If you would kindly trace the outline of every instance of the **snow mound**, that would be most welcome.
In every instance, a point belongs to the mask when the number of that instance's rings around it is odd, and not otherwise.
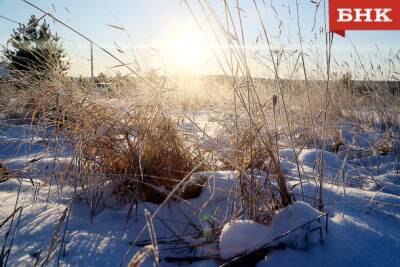
[[[224,225],[221,235],[219,244],[220,252],[220,257],[226,260],[234,257],[235,256],[255,248],[259,245],[261,245],[267,241],[267,237],[270,236],[270,230],[267,226],[248,220],[234,220],[229,224]]]
[[[301,152],[299,156],[299,161],[300,161],[309,166],[311,166],[315,165],[316,160],[319,160],[321,156],[321,152],[320,150],[316,151],[315,149],[303,149],[305,150]],[[324,160],[327,164],[330,167],[336,169],[340,168],[342,164],[342,160],[339,159],[335,154],[330,152],[324,151]]]
[[[343,166],[344,172],[345,171],[352,169],[347,162],[343,165],[343,161],[343,160],[340,159],[337,154],[325,151],[324,152],[324,171],[329,175],[333,176],[337,175],[338,171]],[[300,154],[298,158],[301,163],[307,167],[311,169],[317,168],[316,167],[316,162],[320,159],[321,155],[321,150],[316,151],[315,149],[304,149]]]
[[[289,230],[299,226],[315,218],[320,215],[319,211],[315,209],[307,203],[300,201],[298,201],[277,212],[272,221],[271,226],[273,229],[274,235],[281,235]]]
[[[220,238],[219,246],[220,250],[220,257],[225,260],[230,259],[245,252],[249,252],[270,241],[274,238],[315,218],[321,214],[307,203],[299,201],[277,212],[269,226],[264,225],[248,220],[234,220],[224,225]]]

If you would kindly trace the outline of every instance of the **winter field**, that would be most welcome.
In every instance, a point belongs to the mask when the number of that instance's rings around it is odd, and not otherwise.
[[[0,0],[0,8],[23,5],[32,15],[26,24],[8,14],[0,14],[0,19],[12,24],[11,37],[2,42],[4,33],[0,30],[0,176],[0,266],[253,266],[400,266],[400,50],[387,47],[397,41],[373,40],[376,51],[368,50],[370,39],[340,39],[327,28],[326,1],[189,1],[183,0],[179,10],[172,9],[166,1],[160,1],[149,11],[153,1],[137,1],[138,8],[122,8],[116,3],[102,11],[100,1],[87,7],[87,2],[70,2],[69,6],[24,0],[18,4]],[[165,40],[142,40],[140,33],[157,37],[167,35]],[[123,25],[124,15],[141,21]],[[96,20],[96,27],[76,26],[90,24],[91,19]],[[99,20],[111,16],[115,24]],[[168,21],[176,18],[177,23],[167,27]],[[129,41],[118,42],[122,35]]]
[[[0,130],[1,158],[4,169],[0,186],[1,234],[4,250],[10,249],[7,258],[9,266],[32,266],[36,264],[70,266],[126,266],[134,256],[143,258],[144,266],[152,266],[155,260],[150,248],[155,245],[160,266],[188,265],[203,266],[250,266],[290,266],[294,262],[301,266],[397,266],[400,262],[398,254],[400,247],[399,221],[400,215],[399,128],[387,128],[378,123],[370,123],[345,116],[335,123],[335,136],[326,140],[326,150],[322,153],[317,140],[305,145],[308,139],[306,126],[293,128],[296,145],[296,156],[283,126],[278,125],[279,160],[293,204],[279,209],[279,189],[275,180],[276,173],[268,156],[261,152],[248,159],[242,158],[243,169],[232,168],[225,155],[235,151],[235,132],[229,130],[234,123],[235,113],[230,104],[213,105],[206,101],[202,107],[190,107],[188,119],[178,112],[170,112],[168,116],[177,128],[177,136],[183,136],[185,145],[196,146],[192,153],[203,152],[206,164],[183,178],[185,185],[173,184],[178,190],[171,195],[171,189],[156,180],[151,181],[148,177],[137,179],[150,187],[158,186],[150,193],[165,195],[148,200],[136,192],[137,187],[130,187],[131,192],[121,191],[121,180],[99,168],[103,160],[98,156],[97,167],[90,164],[78,152],[67,131],[70,127],[60,130],[41,122],[33,123],[28,119],[2,118]],[[92,95],[93,104],[113,106],[113,112],[126,112],[127,102],[116,98]],[[99,123],[99,136],[93,137],[98,144],[104,142],[109,125]],[[319,174],[321,153],[323,158],[322,210],[319,206],[320,186]],[[179,193],[194,184],[199,184],[200,192],[184,197]],[[131,130],[129,139],[139,138],[140,134]],[[246,114],[237,114],[238,120],[246,121]],[[257,197],[254,201],[242,200],[253,194]],[[114,147],[127,143],[115,140]],[[135,176],[119,173],[120,178]],[[153,131],[161,130],[156,123]],[[248,148],[248,144],[242,144],[242,149]],[[254,211],[248,208],[254,204]],[[123,180],[123,185],[131,186]]]

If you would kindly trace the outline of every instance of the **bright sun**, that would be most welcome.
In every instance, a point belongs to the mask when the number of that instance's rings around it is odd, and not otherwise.
[[[186,30],[180,30],[173,36],[169,37],[168,48],[168,58],[174,61],[174,65],[179,68],[179,71],[184,72],[198,72],[202,66],[205,62],[206,50],[207,44],[203,36],[199,33],[194,31]]]

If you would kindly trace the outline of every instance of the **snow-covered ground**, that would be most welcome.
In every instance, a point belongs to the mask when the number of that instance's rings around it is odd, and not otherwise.
[[[66,228],[63,248],[58,241],[48,263],[52,266],[59,264],[63,266],[118,266],[132,243],[146,224],[145,208],[154,214],[159,205],[148,203],[141,203],[136,206],[125,206],[117,205],[111,194],[106,193],[104,202],[91,219],[87,194],[73,192],[73,188],[65,184],[60,191],[54,179],[67,168],[70,151],[55,147],[43,131],[34,130],[28,125],[3,122],[0,126],[0,158],[9,169],[17,170],[20,179],[13,179],[0,183],[0,222],[6,219],[16,206],[24,206],[8,262],[8,266],[31,266],[36,263],[42,263],[53,246],[53,237],[63,237]],[[400,179],[398,158],[394,154],[380,155],[373,149],[386,135],[375,129],[361,131],[349,123],[342,125],[342,134],[345,144],[338,153],[324,152],[325,163],[324,206],[329,216],[327,233],[323,233],[322,245],[318,231],[311,233],[310,242],[303,242],[304,234],[295,233],[286,237],[292,243],[283,249],[275,246],[257,266],[400,266]],[[228,223],[231,212],[229,191],[234,187],[235,174],[229,171],[205,172],[200,174],[208,178],[207,185],[199,197],[190,201],[170,202],[160,209],[154,218],[154,222],[161,258],[187,255],[202,257],[208,256],[229,259],[244,252],[249,252],[294,228],[318,216],[321,213],[302,200],[299,181],[292,149],[281,150],[281,164],[298,201],[293,205],[278,212],[269,225],[262,225],[246,220],[234,220]],[[303,189],[306,196],[316,198],[318,185],[315,181],[318,177],[316,166],[320,153],[314,149],[303,149],[299,154],[302,170]],[[143,246],[149,243],[149,235],[146,229],[138,244],[129,252],[128,259]],[[192,263],[196,266],[219,266],[223,261],[207,260]],[[215,120],[210,116],[208,129],[214,136],[218,131]],[[225,224],[220,237],[212,230],[217,223]],[[0,228],[0,246],[8,229],[7,224]],[[175,266],[176,263],[163,260],[161,266]],[[189,132],[194,128],[188,123],[184,125]],[[145,266],[153,266],[150,259],[145,262]],[[305,202],[314,203],[311,199],[305,198]],[[69,223],[65,229],[66,215]],[[71,206],[70,213],[64,211]],[[199,232],[203,233],[202,237],[197,236]],[[192,250],[186,245],[191,244]]]

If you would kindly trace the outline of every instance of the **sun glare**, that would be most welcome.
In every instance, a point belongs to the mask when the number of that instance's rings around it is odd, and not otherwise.
[[[168,58],[172,59],[174,64],[178,68],[180,72],[199,72],[204,65],[205,61],[207,44],[203,36],[199,33],[194,31],[186,30],[178,31],[176,35],[169,37],[168,48]]]

